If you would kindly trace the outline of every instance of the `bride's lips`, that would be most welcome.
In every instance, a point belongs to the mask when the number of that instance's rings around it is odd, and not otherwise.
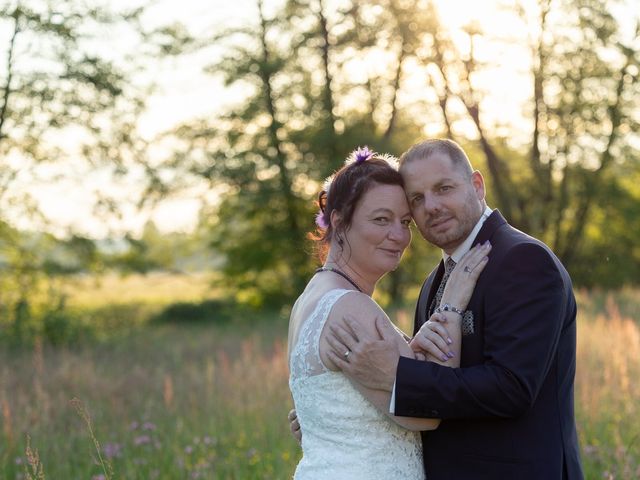
[[[398,249],[380,248],[380,250],[390,255],[398,257],[401,255],[402,251],[403,250]]]

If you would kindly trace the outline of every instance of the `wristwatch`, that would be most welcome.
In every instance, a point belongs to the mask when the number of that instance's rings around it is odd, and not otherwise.
[[[465,312],[462,310],[447,303],[444,303],[435,309],[434,313],[440,313],[450,311],[457,313],[463,317],[464,317]]]

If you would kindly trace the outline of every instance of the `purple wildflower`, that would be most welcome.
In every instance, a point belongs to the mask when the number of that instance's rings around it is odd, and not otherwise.
[[[145,422],[142,426],[142,430],[151,431],[152,431],[156,430],[156,426],[154,423],[150,422]]]
[[[122,447],[120,444],[116,443],[106,443],[103,447],[103,452],[106,458],[110,459],[116,457],[120,457],[122,454]]]
[[[325,219],[323,211],[319,211],[316,216],[315,218],[315,222],[318,227],[322,229],[327,229],[329,225],[328,224]]]
[[[360,163],[368,160],[375,154],[366,146],[362,147],[359,147],[359,148],[355,150],[353,154],[355,163]]]
[[[134,445],[138,446],[141,445],[149,444],[151,441],[151,439],[149,435],[139,435],[141,436],[137,436],[134,440]]]

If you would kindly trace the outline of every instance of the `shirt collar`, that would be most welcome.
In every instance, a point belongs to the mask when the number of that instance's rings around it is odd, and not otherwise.
[[[450,255],[457,264],[461,259],[471,248],[473,242],[483,225],[487,218],[491,215],[493,211],[490,207],[486,206],[480,218],[464,242]],[[442,252],[445,263],[450,256],[443,251]]]

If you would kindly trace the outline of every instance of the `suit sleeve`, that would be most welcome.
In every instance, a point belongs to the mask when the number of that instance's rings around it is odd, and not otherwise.
[[[396,415],[439,418],[517,417],[527,411],[535,401],[555,356],[564,318],[569,307],[567,288],[554,260],[544,248],[536,244],[522,244],[510,249],[485,293],[484,364],[462,368],[450,368],[430,362],[423,362],[401,357],[396,375]]]

